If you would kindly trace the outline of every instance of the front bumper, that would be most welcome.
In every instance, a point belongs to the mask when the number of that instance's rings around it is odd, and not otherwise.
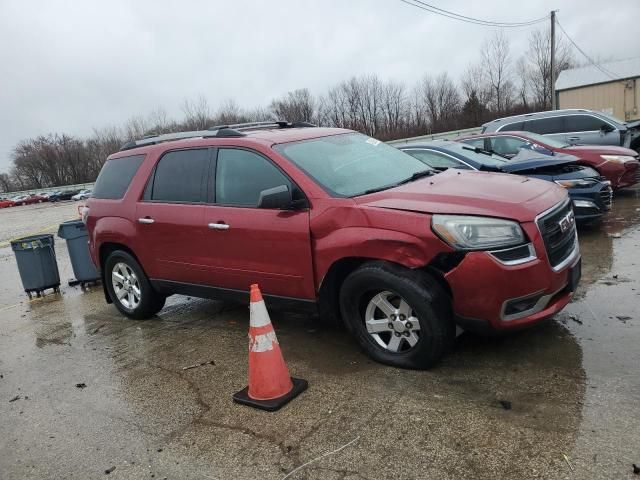
[[[610,182],[599,182],[594,187],[588,188],[582,188],[568,189],[569,196],[573,203],[573,208],[576,221],[582,223],[596,220],[611,209],[613,192]]]
[[[577,239],[574,247],[566,259],[555,268],[551,267],[540,232],[534,223],[522,224],[533,245],[537,257],[524,263],[516,265],[506,265],[487,252],[471,252],[453,269],[444,275],[452,291],[454,316],[458,325],[464,329],[482,332],[497,332],[514,330],[535,324],[556,314],[568,304],[575,288],[576,280],[572,275],[579,268],[580,254]]]

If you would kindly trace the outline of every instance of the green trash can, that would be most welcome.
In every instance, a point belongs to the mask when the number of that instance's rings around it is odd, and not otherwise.
[[[16,259],[22,283],[25,291],[31,299],[32,293],[36,293],[39,297],[43,291],[50,288],[57,292],[59,291],[60,280],[54,245],[54,237],[50,234],[43,234],[26,237],[11,241],[10,243]]]
[[[88,247],[88,232],[84,223],[80,220],[70,220],[59,225],[58,236],[66,241],[68,251],[76,281],[69,281],[70,285],[80,283],[82,284],[96,281],[100,279],[100,273],[91,260]]]

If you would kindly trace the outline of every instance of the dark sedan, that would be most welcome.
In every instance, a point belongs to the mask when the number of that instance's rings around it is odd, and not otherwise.
[[[77,190],[67,190],[55,192],[49,196],[49,201],[54,202],[60,201],[63,200],[71,200],[73,196],[79,193],[81,191],[76,189]]]
[[[524,175],[554,182],[567,189],[573,203],[576,220],[584,224],[598,219],[611,208],[612,194],[610,183],[591,168],[576,164],[576,157],[569,155],[546,156],[531,150],[522,149],[518,155],[510,160],[479,148],[451,141],[442,140],[411,145],[405,145],[399,148],[430,166],[441,170],[449,168],[491,171]]]

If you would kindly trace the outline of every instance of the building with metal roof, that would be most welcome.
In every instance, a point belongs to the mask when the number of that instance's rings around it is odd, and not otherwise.
[[[640,100],[640,57],[603,63],[598,66],[592,65],[562,71],[558,77],[555,85],[559,109],[574,108],[583,108],[601,111],[627,121],[640,119],[640,114],[638,107]]]

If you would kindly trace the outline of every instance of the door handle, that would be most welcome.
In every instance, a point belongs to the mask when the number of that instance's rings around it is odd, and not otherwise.
[[[152,224],[154,223],[154,219],[149,217],[138,218],[138,223],[143,224]]]
[[[209,229],[220,230],[228,230],[230,227],[231,226],[227,224],[222,222],[219,222],[215,223],[209,223],[208,226]]]
[[[580,139],[580,137],[572,136],[574,137],[570,137],[567,139],[571,142],[572,141],[579,141]]]

